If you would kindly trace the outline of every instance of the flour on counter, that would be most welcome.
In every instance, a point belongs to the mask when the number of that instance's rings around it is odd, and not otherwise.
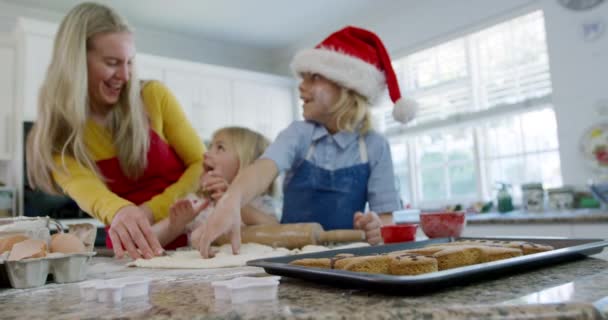
[[[325,250],[367,246],[367,243],[361,243],[351,244],[344,246],[331,248],[320,246],[306,246],[300,249],[289,250],[285,248],[273,248],[269,246],[253,243],[246,243],[241,245],[240,254],[233,256],[230,243],[214,248],[218,250],[214,258],[206,259],[201,258],[200,252],[195,250],[180,251],[176,251],[168,256],[157,257],[150,259],[138,259],[128,264],[128,266],[150,268],[181,269],[206,269],[245,266],[247,261],[257,259],[274,257],[291,255],[303,253],[325,251]]]

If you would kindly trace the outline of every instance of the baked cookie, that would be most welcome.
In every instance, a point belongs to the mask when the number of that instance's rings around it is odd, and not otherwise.
[[[402,253],[400,254],[392,254],[389,266],[389,273],[393,275],[416,275],[438,271],[438,266],[437,259],[427,256],[409,253]]]
[[[373,273],[380,274],[389,274],[389,269],[391,258],[389,255],[375,255],[373,256],[361,256],[345,258],[335,261],[334,268],[348,271],[359,272]]]
[[[444,245],[452,245],[473,244],[477,244],[494,246],[498,246],[510,248],[514,248],[521,249],[524,255],[554,250],[552,246],[523,241],[510,241],[494,240],[474,239],[469,240],[461,240],[450,243]]]
[[[310,267],[325,268],[334,269],[336,261],[346,258],[354,257],[354,254],[344,253],[343,254],[339,254],[331,258],[308,258],[295,260],[290,262],[289,264]]]

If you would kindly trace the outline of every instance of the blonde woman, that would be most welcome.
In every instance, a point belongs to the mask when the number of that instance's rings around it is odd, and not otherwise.
[[[190,235],[192,231],[202,224],[208,215],[212,212],[214,207],[213,203],[220,199],[228,185],[233,181],[240,171],[252,163],[261,156],[269,144],[269,140],[259,133],[249,129],[240,127],[227,127],[218,130],[213,134],[211,143],[204,157],[204,174],[201,178],[202,191],[196,196],[191,195],[187,198],[178,201],[170,208],[170,217],[155,224],[153,229],[162,244],[169,243],[179,236],[185,233]],[[271,184],[269,188],[241,209],[241,217],[243,225],[270,224],[277,224],[280,216],[273,198],[274,184]]]
[[[292,68],[301,78],[299,89],[303,105],[303,116],[306,121],[296,121],[283,131],[256,162],[241,173],[230,186],[206,222],[193,233],[193,244],[198,245],[203,257],[210,257],[209,244],[222,233],[230,231],[233,251],[238,252],[240,241],[240,208],[266,189],[279,172],[286,172],[284,183],[284,201],[281,223],[308,222],[318,222],[326,229],[340,229],[355,228],[364,230],[369,244],[380,243],[380,228],[382,224],[392,222],[392,212],[401,208],[396,190],[390,148],[386,138],[370,129],[369,104],[388,87],[390,97],[396,104],[393,114],[397,120],[406,121],[412,117],[415,103],[401,98],[397,81],[389,56],[380,39],[370,31],[354,27],[347,27],[332,34],[313,49],[300,51],[293,59]],[[371,211],[364,213],[367,203]]]
[[[135,50],[133,34],[124,18],[108,7],[92,3],[83,3],[73,8],[62,21],[54,42],[53,56],[39,94],[37,121],[28,137],[27,148],[28,177],[32,186],[50,193],[64,193],[74,199],[83,210],[106,224],[108,247],[112,242],[116,257],[121,258],[126,250],[132,258],[148,258],[162,254],[163,250],[151,229],[151,224],[168,216],[169,208],[174,201],[195,189],[202,170],[202,158],[204,147],[186,118],[176,98],[160,82],[148,82],[141,86],[134,68]]]

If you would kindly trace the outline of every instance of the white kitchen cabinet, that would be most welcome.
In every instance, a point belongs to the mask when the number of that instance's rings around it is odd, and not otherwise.
[[[195,74],[180,72],[176,72],[172,70],[165,70],[165,83],[170,90],[174,94],[181,105],[188,118],[192,121],[193,114],[193,110],[195,103],[198,103],[197,92],[196,78]]]
[[[0,38],[0,71],[0,96],[2,99],[0,106],[0,161],[9,161],[12,157],[12,153],[15,121],[14,118],[14,92],[15,72],[14,68],[15,58],[14,48],[9,39]]]
[[[161,65],[158,64],[155,60],[150,58],[144,54],[137,54],[135,59],[137,68],[137,75],[139,79],[146,80],[157,80],[163,82],[165,81],[164,71]]]
[[[216,130],[233,124],[233,107],[232,85],[230,79],[208,76],[198,77],[196,82],[198,89],[198,101],[194,106],[192,113],[191,122],[201,137],[206,140],[210,140],[212,135]]]
[[[572,224],[572,237],[577,238],[589,238],[608,239],[608,222],[603,223],[585,224]]]
[[[253,129],[258,131],[270,139],[273,140],[280,131],[288,126],[291,121],[293,121],[294,105],[291,91],[283,88],[270,85],[243,81],[234,81],[234,104],[233,109],[234,115],[233,120],[235,124]]]

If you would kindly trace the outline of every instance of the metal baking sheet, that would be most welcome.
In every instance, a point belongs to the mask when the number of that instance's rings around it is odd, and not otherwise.
[[[471,282],[495,279],[503,276],[508,273],[524,272],[535,268],[539,268],[577,259],[599,253],[608,245],[608,240],[600,239],[577,239],[546,237],[463,237],[459,238],[445,238],[377,246],[335,250],[281,257],[261,259],[249,261],[246,265],[261,267],[269,274],[298,278],[322,284],[344,287],[367,289],[393,294],[418,295],[457,285],[465,285]],[[351,253],[355,255],[368,255],[385,253],[393,251],[423,247],[430,244],[445,243],[458,240],[468,240],[470,239],[517,241],[524,241],[554,246],[555,250],[513,258],[413,276],[399,276],[356,272],[289,265],[290,261],[305,258],[328,258],[340,253]]]

